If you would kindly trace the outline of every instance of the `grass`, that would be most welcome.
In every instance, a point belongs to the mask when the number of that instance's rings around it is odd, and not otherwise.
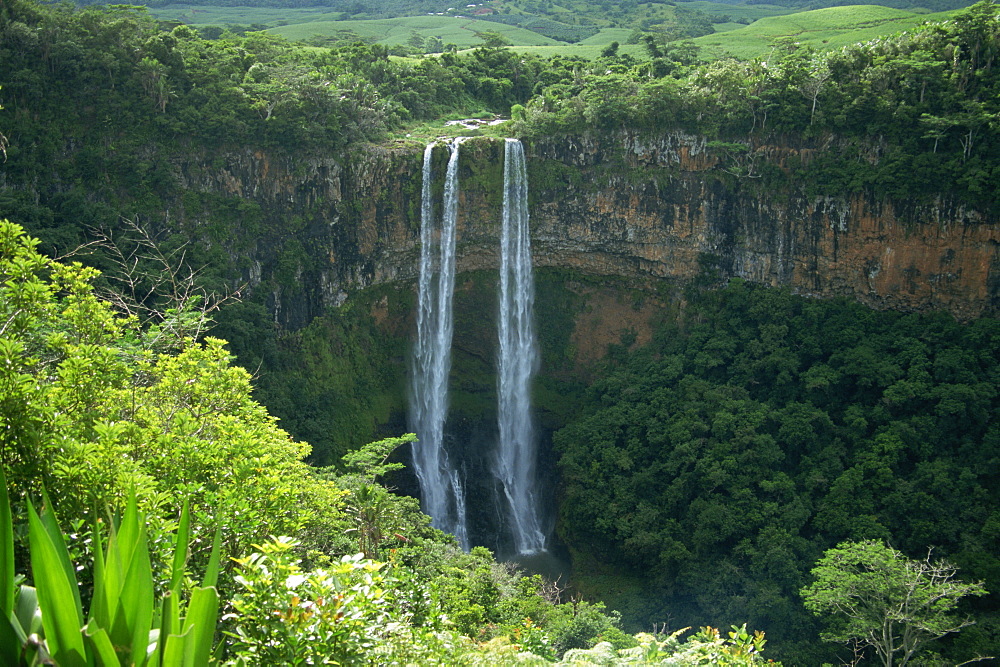
[[[610,42],[619,41],[621,53],[644,59],[648,57],[643,46],[624,44],[632,33],[632,28],[608,27],[577,44],[566,44],[523,28],[465,17],[426,15],[376,20],[337,20],[343,14],[328,7],[271,8],[170,5],[149,10],[159,19],[180,21],[193,25],[269,25],[271,32],[293,40],[304,40],[317,35],[332,36],[348,30],[388,46],[406,43],[415,32],[422,38],[434,37],[463,49],[476,47],[482,43],[475,33],[490,30],[504,34],[514,45],[514,51],[542,56],[577,56],[594,60]],[[756,20],[750,26],[734,23],[716,24],[716,33],[693,39],[701,48],[704,61],[730,56],[742,59],[766,58],[775,39],[787,36],[818,50],[828,50],[910,29],[924,22],[948,19],[954,12],[928,14],[869,5],[860,5],[805,11],[768,5],[732,5],[702,0],[679,3],[709,14]],[[658,16],[664,8],[659,6],[639,5],[640,10]],[[585,3],[565,1],[559,7],[567,10]]]
[[[319,20],[334,20],[342,14],[327,7],[285,8],[236,6],[232,7],[201,5],[170,4],[166,6],[149,8],[150,13],[158,19],[169,21],[180,21],[194,26],[203,25],[244,25],[261,24],[271,26],[276,26],[282,23],[301,23]]]
[[[734,19],[746,18],[755,21],[759,19],[796,13],[804,10],[801,9],[774,5],[761,4],[747,5],[726,4],[704,0],[696,0],[691,2],[679,2],[678,4],[688,8],[697,10],[710,15],[727,15]]]
[[[522,28],[464,17],[432,16],[420,16],[373,20],[324,21],[320,20],[307,23],[299,23],[270,29],[269,32],[283,36],[291,40],[304,40],[316,35],[333,35],[340,30],[350,30],[364,37],[373,38],[379,43],[389,46],[406,43],[414,32],[424,38],[437,37],[447,44],[454,44],[461,48],[473,47],[482,44],[475,32],[493,31],[503,34],[514,44],[536,46],[558,44],[557,41]]]
[[[632,33],[632,29],[624,28],[605,28],[598,33],[583,40],[577,43],[579,45],[605,47],[614,41],[618,41],[623,46]]]
[[[770,52],[773,40],[787,36],[818,50],[827,50],[892,34],[912,28],[927,21],[939,21],[947,18],[955,12],[928,14],[868,5],[855,5],[822,9],[761,19],[750,25],[736,30],[695,38],[694,43],[702,47],[702,54],[707,60],[729,56],[743,59],[766,58]]]

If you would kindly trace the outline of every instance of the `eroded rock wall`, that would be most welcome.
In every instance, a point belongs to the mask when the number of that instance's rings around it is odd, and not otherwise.
[[[533,164],[556,163],[578,173],[563,185],[546,183],[532,210],[536,256],[539,264],[569,266],[586,272],[640,277],[651,276],[690,281],[707,264],[717,267],[722,278],[739,277],[759,283],[788,286],[801,294],[850,297],[875,307],[904,310],[945,309],[963,320],[997,312],[1000,263],[1000,226],[942,197],[930,204],[878,200],[868,196],[808,197],[797,187],[769,190],[754,178],[737,178],[725,171],[698,137],[675,135],[652,139],[621,134],[609,140],[573,143],[541,142],[532,146]],[[757,155],[782,167],[791,156],[806,164],[813,149],[756,146]]]
[[[887,201],[864,195],[810,197],[793,182],[785,187],[769,187],[753,175],[736,176],[701,137],[680,134],[638,135],[623,133],[600,137],[559,137],[528,144],[533,249],[535,264],[649,282],[658,279],[688,282],[709,266],[723,280],[732,276],[770,285],[786,285],[803,295],[851,297],[877,308],[908,310],[944,309],[963,319],[996,314],[1000,303],[1000,227],[943,196],[931,203]],[[253,241],[253,259],[242,278],[253,288],[270,289],[269,306],[278,321],[293,329],[307,322],[326,307],[340,305],[351,292],[374,284],[415,279],[419,252],[421,148],[413,144],[363,149],[343,158],[312,159],[247,152],[227,156],[212,169],[179,165],[184,186],[254,200],[264,212],[264,222]],[[495,268],[502,179],[502,140],[472,139],[462,146],[458,271]],[[753,146],[752,158],[784,169],[792,161],[807,166],[818,147]],[[443,145],[434,158],[440,180],[447,156]],[[293,256],[286,250],[293,239],[304,252]],[[287,263],[298,263],[289,280]]]

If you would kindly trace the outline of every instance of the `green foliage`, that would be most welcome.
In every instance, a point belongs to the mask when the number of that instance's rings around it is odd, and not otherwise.
[[[135,319],[117,316],[108,303],[98,300],[91,285],[97,271],[48,261],[35,251],[36,242],[25,236],[19,227],[3,221],[0,225],[0,313],[7,325],[0,343],[0,402],[7,427],[0,436],[0,460],[7,471],[11,500],[17,508],[44,483],[58,512],[71,524],[92,525],[104,507],[120,508],[127,489],[135,489],[140,508],[150,514],[151,535],[160,535],[172,522],[165,508],[191,502],[194,533],[205,536],[220,522],[226,554],[238,554],[275,532],[297,532],[317,547],[341,536],[336,518],[343,494],[330,483],[317,479],[301,460],[309,448],[290,439],[252,398],[248,373],[233,366],[221,340],[183,341],[181,350],[157,353],[148,348],[157,335],[140,329]],[[202,565],[208,549],[202,548],[197,557]]]
[[[353,664],[361,661],[389,638],[392,627],[402,621],[387,592],[385,579],[379,573],[382,564],[347,556],[326,570],[303,572],[289,557],[295,543],[287,538],[275,538],[257,547],[259,552],[239,560],[241,574],[236,578],[243,590],[233,601],[234,612],[229,618],[233,623],[231,651],[234,655],[229,664],[242,665],[308,664],[316,663]]]
[[[997,372],[997,322],[988,318],[963,327],[944,316],[877,313],[843,301],[811,302],[777,289],[754,288],[735,280],[725,290],[692,295],[684,318],[662,328],[648,348],[611,360],[604,376],[593,384],[577,417],[553,435],[563,482],[558,529],[566,544],[608,566],[643,575],[641,615],[626,620],[646,626],[669,613],[675,623],[702,620],[720,624],[743,618],[767,631],[782,659],[795,650],[795,662],[811,663],[829,659],[811,651],[806,639],[816,630],[797,600],[811,564],[823,550],[845,539],[887,539],[913,553],[932,546],[969,568],[970,577],[987,578],[994,574],[993,534],[986,518],[996,512],[995,478],[997,393],[992,384]]]
[[[34,587],[18,583],[13,573],[13,535],[9,504],[5,502],[2,541],[6,546],[1,568],[5,607],[0,624],[0,655],[7,666],[48,663],[64,665],[181,665],[193,667],[208,664],[213,645],[220,598],[215,588],[219,561],[219,542],[214,543],[204,582],[190,591],[185,605],[185,566],[188,552],[189,516],[187,505],[183,508],[175,545],[170,586],[166,593],[157,597],[154,588],[154,574],[148,546],[145,517],[137,510],[135,493],[131,493],[123,517],[112,520],[106,552],[101,549],[101,525],[95,525],[93,587],[86,623],[79,587],[64,535],[47,503],[40,513],[28,503],[28,531]],[[0,469],[0,482],[7,483]]]
[[[271,325],[260,307],[242,304],[220,315],[219,334],[239,339],[240,362],[247,367],[262,368],[255,390],[255,397],[280,419],[283,427],[311,444],[310,463],[321,466],[336,464],[346,453],[373,439],[379,425],[386,423],[406,406],[403,382],[406,336],[380,327],[370,313],[381,293],[376,292],[369,297],[359,295],[349,303],[314,320],[297,332],[281,332]],[[390,308],[396,309],[399,297],[395,292],[385,295]]]
[[[762,632],[748,633],[745,623],[742,627],[732,626],[732,630],[724,638],[716,628],[704,627],[681,643],[679,637],[690,628],[677,631],[666,637],[659,637],[646,633],[635,634],[636,646],[618,650],[608,642],[602,642],[589,649],[574,649],[567,652],[560,664],[573,665],[716,665],[747,666],[765,663],[760,654],[766,642]],[[767,664],[781,665],[768,659]]]
[[[226,665],[298,664],[331,659],[340,664],[550,665],[705,664],[756,665],[765,642],[762,634],[735,627],[726,639],[709,627],[682,642],[677,638],[684,630],[662,638],[646,634],[620,638],[620,649],[596,636],[557,660],[549,635],[560,631],[546,613],[565,619],[580,615],[600,616],[598,609],[583,603],[552,605],[539,598],[537,577],[525,577],[495,563],[487,550],[478,547],[468,554],[452,551],[430,555],[423,544],[418,563],[405,564],[402,551],[385,564],[349,555],[321,570],[305,571],[292,557],[293,541],[278,537],[258,547],[258,553],[240,560],[242,592],[233,601],[233,613],[227,616],[230,657]],[[430,563],[434,563],[438,573],[428,578]],[[530,609],[541,621],[523,614]]]
[[[413,443],[417,440],[415,434],[408,434],[397,438],[388,438],[367,444],[356,450],[345,454],[342,458],[343,463],[349,474],[355,474],[371,483],[391,472],[403,469],[404,465],[397,462],[388,462],[389,458],[400,446]]]
[[[906,665],[917,656],[920,649],[926,642],[957,631],[974,622],[970,617],[960,618],[953,613],[963,597],[985,595],[986,591],[980,583],[966,583],[956,579],[957,567],[945,562],[933,562],[929,554],[925,560],[912,560],[881,542],[846,542],[826,551],[812,572],[815,582],[803,588],[801,593],[808,610],[827,619],[829,630],[822,635],[827,641],[856,642],[875,649],[883,665]]]

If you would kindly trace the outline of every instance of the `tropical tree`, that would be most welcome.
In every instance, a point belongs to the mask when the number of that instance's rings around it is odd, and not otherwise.
[[[954,614],[959,601],[969,595],[983,595],[987,592],[980,583],[967,583],[957,579],[957,567],[945,561],[932,561],[930,552],[923,560],[913,560],[878,540],[844,542],[826,552],[812,572],[816,580],[801,591],[806,607],[813,613],[830,619],[830,628],[820,636],[827,641],[856,642],[861,645],[873,647],[886,667],[907,665],[926,642],[960,630],[975,622],[969,617]]]
[[[224,556],[243,554],[270,534],[308,535],[307,542],[317,546],[343,539],[342,492],[332,481],[318,479],[303,461],[309,446],[293,441],[251,396],[250,374],[234,365],[221,340],[178,340],[175,350],[162,351],[165,325],[140,326],[137,317],[123,317],[94,292],[95,269],[49,261],[36,251],[37,241],[26,236],[19,226],[0,220],[0,420],[0,462],[9,483],[7,487],[16,515],[27,515],[26,500],[46,489],[53,507],[68,525],[88,525],[101,518],[105,507],[119,511],[129,490],[134,489],[140,511],[147,513],[152,537],[168,529],[172,520],[165,508],[190,503],[196,562],[204,562],[205,539],[221,522]],[[23,539],[16,551],[23,562]],[[150,539],[155,552],[161,541]]]

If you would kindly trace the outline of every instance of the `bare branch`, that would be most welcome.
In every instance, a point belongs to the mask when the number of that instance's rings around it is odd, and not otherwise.
[[[139,223],[138,219],[121,218],[125,231],[117,233],[103,229],[91,230],[96,239],[75,249],[70,254],[75,255],[100,248],[116,268],[104,276],[113,287],[97,291],[100,296],[126,315],[136,317],[146,329],[145,346],[151,349],[183,347],[185,339],[197,339],[205,334],[212,322],[212,314],[225,305],[239,300],[244,286],[221,294],[208,291],[201,283],[202,270],[191,267],[187,261],[188,242],[170,250],[164,250],[164,244]]]

